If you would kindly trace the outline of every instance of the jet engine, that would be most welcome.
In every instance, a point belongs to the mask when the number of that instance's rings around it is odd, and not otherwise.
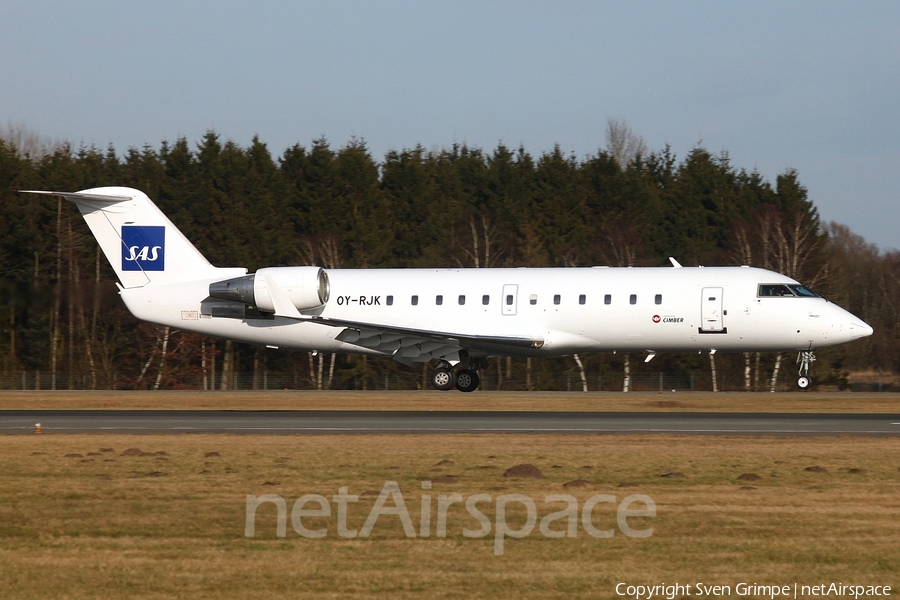
[[[274,313],[275,307],[268,286],[277,286],[299,311],[309,310],[321,307],[328,301],[330,294],[330,285],[326,271],[322,267],[307,266],[303,267],[272,267],[260,269],[256,273],[209,284],[209,294],[212,298],[241,304],[252,310]]]

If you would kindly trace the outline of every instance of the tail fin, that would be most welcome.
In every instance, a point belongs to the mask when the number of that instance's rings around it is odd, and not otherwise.
[[[75,192],[26,191],[26,193],[60,196],[76,204],[124,288],[188,281],[217,276],[222,272],[212,265],[143,192],[128,187],[104,187]]]

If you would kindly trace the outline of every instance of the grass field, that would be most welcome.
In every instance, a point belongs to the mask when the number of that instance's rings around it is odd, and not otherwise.
[[[551,392],[477,392],[470,394],[430,391],[368,391],[364,392],[324,391],[190,392],[148,391],[0,391],[0,410],[17,409],[205,409],[236,410],[399,410],[582,411],[638,411],[745,412],[847,412],[900,413],[900,395],[891,393],[742,393],[679,392],[675,393]]]
[[[410,597],[616,598],[615,584],[705,583],[735,586],[742,581],[773,585],[839,582],[900,587],[900,450],[896,438],[858,437],[761,438],[684,436],[404,435],[399,436],[53,435],[0,436],[0,598],[133,598]],[[646,539],[628,537],[617,527],[615,503],[598,503],[591,522],[598,529],[614,528],[612,538],[589,537],[579,519],[575,537],[547,538],[536,528],[523,539],[505,539],[503,555],[495,555],[496,502],[507,494],[524,494],[535,501],[539,519],[565,506],[543,502],[548,494],[571,494],[581,507],[593,494],[613,494],[617,503],[633,493],[648,496],[656,504],[656,516],[629,518],[632,528],[654,530]],[[347,527],[360,530],[386,481],[397,481],[417,534],[421,533],[422,496],[431,495],[430,536],[407,538],[399,516],[381,515],[368,538],[343,539],[337,532],[336,504],[330,517],[304,517],[303,526],[328,529],[323,539],[308,539],[295,532],[288,514],[286,536],[276,537],[276,506],[268,503],[257,509],[255,537],[245,537],[247,495],[277,494],[285,500],[288,513],[300,495],[319,494],[330,500],[344,487],[359,499],[348,507]],[[464,498],[487,493],[493,501],[480,507],[495,527],[485,538],[467,538],[462,532],[479,526],[461,503],[447,509],[447,537],[436,537],[438,496],[456,494]],[[545,478],[504,478],[506,469],[523,462],[536,466]],[[509,503],[506,520],[514,530],[524,526],[524,505]],[[550,529],[566,530],[564,519]]]

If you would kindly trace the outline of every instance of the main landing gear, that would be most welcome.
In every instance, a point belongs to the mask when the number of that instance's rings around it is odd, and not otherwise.
[[[468,368],[465,368],[455,372],[453,368],[447,361],[442,361],[432,372],[431,377],[432,386],[439,390],[446,391],[455,388],[463,392],[472,392],[476,390],[480,383],[480,378],[476,370],[476,364],[470,364]]]
[[[808,389],[812,382],[808,375],[811,364],[816,361],[816,358],[813,351],[800,351],[796,362],[800,364],[799,373],[798,386],[802,389]]]

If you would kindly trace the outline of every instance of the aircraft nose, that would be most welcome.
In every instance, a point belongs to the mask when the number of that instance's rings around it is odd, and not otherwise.
[[[853,340],[854,339],[858,339],[872,335],[874,331],[872,327],[860,320],[855,320],[850,322],[849,328],[849,332]]]
[[[834,310],[831,314],[833,321],[832,330],[836,336],[831,339],[842,340],[837,343],[843,343],[852,341],[869,336],[873,335],[873,328],[855,315],[839,307],[835,306]]]

